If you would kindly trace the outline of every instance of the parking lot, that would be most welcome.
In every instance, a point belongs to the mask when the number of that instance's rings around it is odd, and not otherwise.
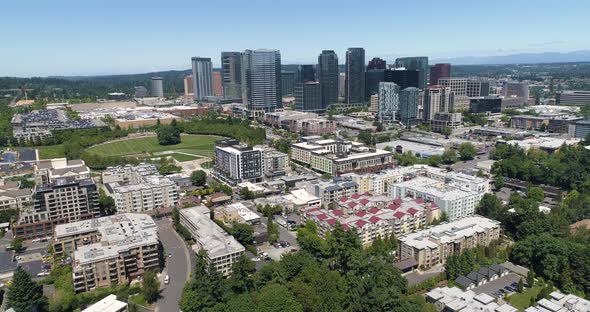
[[[487,283],[481,286],[474,288],[473,291],[477,294],[483,293],[500,298],[504,296],[507,293],[511,293],[516,291],[516,287],[519,281],[522,277],[515,273],[510,273],[493,281]],[[507,288],[511,288],[510,290]]]

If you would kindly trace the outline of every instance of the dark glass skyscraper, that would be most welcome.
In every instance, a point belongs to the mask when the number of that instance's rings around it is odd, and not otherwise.
[[[337,54],[332,50],[323,50],[318,57],[318,61],[317,74],[321,90],[322,106],[325,110],[330,104],[338,102],[339,71],[338,60]]]
[[[241,52],[221,52],[222,74],[222,78],[223,94],[225,99],[241,99]]]
[[[281,59],[280,52],[276,50],[258,49],[260,50],[247,50],[242,53],[242,100],[249,110],[263,110],[266,112],[271,112],[278,108],[282,107],[281,78]]]
[[[430,75],[429,82],[431,86],[437,85],[440,78],[444,78],[451,77],[451,64],[449,63],[439,63],[430,68]]]
[[[295,82],[295,76],[296,76],[295,72],[291,71],[282,71],[281,74],[282,96],[293,96],[294,94]]]
[[[378,94],[379,90],[379,83],[385,81],[384,78],[384,74],[385,70],[381,69],[374,69],[370,70],[368,68],[365,74],[365,86],[366,94],[364,98],[369,99],[371,95],[376,94]]]
[[[397,69],[393,70],[384,70],[384,82],[393,82],[400,86],[403,89],[411,87],[418,87],[420,83],[420,76],[419,71],[415,70],[410,70]]]
[[[372,70],[380,69],[382,70],[386,69],[386,61],[378,57],[374,57],[374,58],[370,60],[367,66],[367,71]]]
[[[365,102],[365,50],[362,48],[349,48],[346,53],[346,73],[345,88],[346,102],[350,104],[353,103],[361,103]]]
[[[419,70],[419,88],[424,89],[427,85],[429,69],[428,61],[428,57],[404,57],[402,58],[397,58],[395,62],[395,67],[397,68],[404,67],[410,70]]]
[[[316,81],[315,72],[315,66],[313,65],[299,65],[296,74],[296,83],[303,83]]]

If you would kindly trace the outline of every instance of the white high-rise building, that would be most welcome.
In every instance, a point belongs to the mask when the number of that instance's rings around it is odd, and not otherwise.
[[[241,69],[242,73],[242,96],[243,104],[250,110],[262,110],[266,112],[271,112],[278,108],[282,108],[281,71],[281,58],[280,51],[276,50],[260,49],[256,50],[247,50],[242,53],[242,65]]]
[[[396,117],[399,111],[400,101],[400,87],[396,84],[392,82],[380,82],[379,85],[377,119],[381,122],[392,122],[397,120]]]
[[[164,96],[163,85],[163,78],[159,77],[152,77],[151,80],[151,95],[155,97],[162,97]]]
[[[424,93],[423,102],[423,118],[426,122],[434,119],[435,114],[441,112],[449,112],[452,107],[453,107],[454,97],[450,87],[438,86],[431,86],[426,89]]]
[[[194,88],[193,87],[195,100],[202,100],[209,96],[214,96],[213,90],[212,69],[212,64],[210,58],[192,57],[192,72]]]

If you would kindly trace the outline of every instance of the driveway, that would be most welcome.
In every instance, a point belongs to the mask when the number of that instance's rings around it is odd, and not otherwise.
[[[473,290],[476,294],[485,293],[494,296],[498,297],[493,293],[499,290],[514,283],[518,283],[518,282],[522,277],[514,273],[509,273],[509,274],[475,288]]]
[[[161,297],[156,304],[156,311],[167,312],[175,312],[180,310],[178,304],[181,297],[183,287],[189,278],[191,269],[191,265],[189,249],[184,241],[174,230],[171,221],[167,217],[157,221],[159,237],[164,249],[165,267],[161,275],[161,284],[162,288]],[[169,275],[170,281],[169,285],[164,284],[163,280],[166,275]],[[169,252],[172,256],[168,257]]]
[[[419,272],[420,271],[415,271],[407,273],[403,275],[406,279],[408,282],[408,286],[412,286],[420,283],[432,277],[434,277],[443,273],[444,271],[444,266],[440,265],[432,267],[428,270]]]

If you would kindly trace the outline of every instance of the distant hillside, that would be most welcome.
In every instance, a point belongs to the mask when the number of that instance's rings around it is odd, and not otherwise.
[[[533,53],[525,53],[497,56],[490,56],[480,57],[470,56],[445,59],[434,59],[429,62],[431,63],[450,63],[454,65],[472,65],[495,64],[526,64],[549,63],[583,62],[590,62],[590,50],[581,50],[565,53],[555,52]]]

